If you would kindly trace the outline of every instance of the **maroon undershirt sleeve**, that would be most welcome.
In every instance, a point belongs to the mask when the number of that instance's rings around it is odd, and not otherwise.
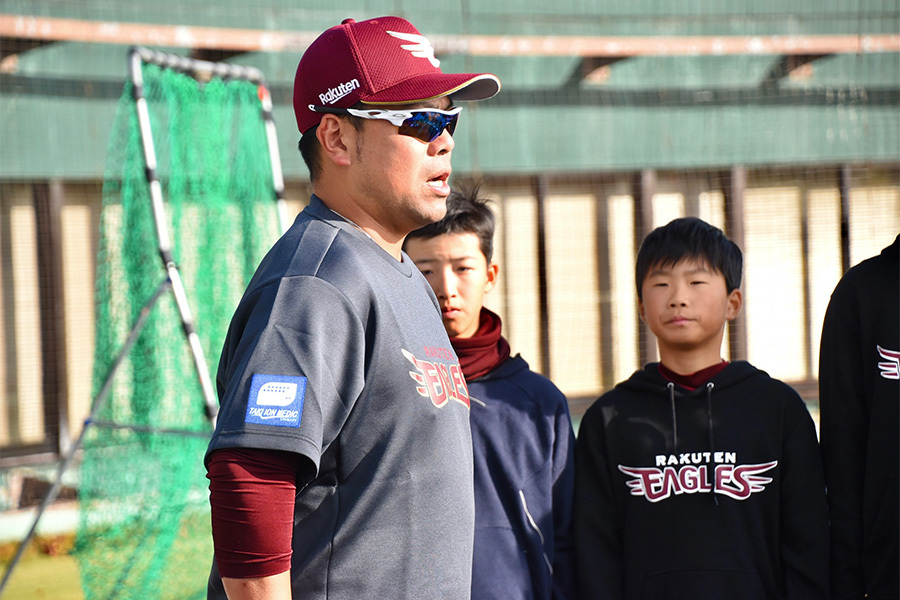
[[[212,529],[216,559],[221,576],[231,578],[253,578],[269,576],[290,570],[294,504],[298,463],[298,456],[288,452],[251,449],[222,449],[211,454],[206,475],[210,481],[210,494]]]

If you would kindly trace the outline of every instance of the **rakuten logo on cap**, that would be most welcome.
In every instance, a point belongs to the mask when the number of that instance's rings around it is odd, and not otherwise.
[[[347,82],[342,83],[335,87],[328,90],[324,94],[319,94],[319,98],[322,104],[333,104],[354,90],[360,87],[359,81],[355,78]]]

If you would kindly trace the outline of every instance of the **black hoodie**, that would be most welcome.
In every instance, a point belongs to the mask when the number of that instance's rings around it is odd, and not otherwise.
[[[900,598],[900,436],[900,235],[878,255],[862,262],[848,271],[833,291],[823,326],[819,373],[822,447],[830,507],[832,546],[832,592],[834,600],[879,600]]]
[[[581,423],[576,446],[575,529],[576,557],[581,600],[649,599],[763,599],[828,598],[828,522],[823,476],[814,424],[803,401],[790,387],[745,362],[733,362],[693,392],[664,379],[654,362],[603,396],[588,409]]]

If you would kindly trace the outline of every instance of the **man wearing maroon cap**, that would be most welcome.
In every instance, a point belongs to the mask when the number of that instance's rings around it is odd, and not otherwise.
[[[459,363],[447,338],[432,289],[400,248],[407,233],[444,216],[454,131],[461,109],[454,101],[487,99],[499,91],[500,83],[492,74],[442,74],[430,43],[409,22],[392,16],[358,22],[347,20],[323,33],[302,56],[295,79],[294,102],[302,155],[310,170],[314,193],[308,205],[260,264],[232,319],[216,376],[221,408],[207,457],[215,553],[207,597],[286,599],[469,598],[474,515],[468,390]]]

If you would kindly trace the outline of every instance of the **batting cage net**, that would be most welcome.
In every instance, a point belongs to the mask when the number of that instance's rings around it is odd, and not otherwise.
[[[109,393],[86,427],[80,496],[80,513],[75,550],[86,598],[182,599],[205,597],[205,577],[197,575],[208,569],[212,553],[203,455],[212,430],[198,371],[207,367],[194,361],[172,285],[171,273],[159,255],[178,267],[203,352],[214,370],[232,311],[261,257],[280,232],[273,192],[273,175],[260,99],[266,89],[248,81],[215,77],[201,82],[194,75],[152,64],[142,64],[143,90],[128,81],[119,102],[110,141],[104,185],[96,292],[95,398],[106,385]],[[157,163],[155,172],[149,168],[135,100],[142,92],[147,104]],[[154,220],[152,188],[157,177],[165,203],[163,224]],[[172,256],[165,256],[159,238],[169,232]]]

